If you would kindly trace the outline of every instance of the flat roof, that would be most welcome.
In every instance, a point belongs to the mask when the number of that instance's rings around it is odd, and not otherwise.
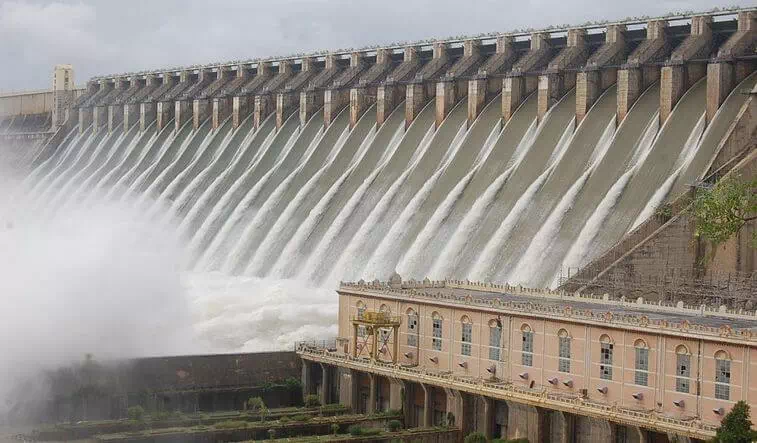
[[[612,299],[607,295],[588,295],[546,290],[531,289],[514,286],[462,281],[427,282],[395,282],[385,283],[375,282],[341,283],[339,293],[357,294],[406,300],[412,302],[431,304],[451,304],[470,309],[515,311],[524,315],[561,317],[571,321],[598,321],[621,327],[645,327],[673,329],[700,335],[715,335],[757,342],[757,316],[755,311],[729,310],[724,306],[688,306],[683,303],[652,302],[642,299]]]

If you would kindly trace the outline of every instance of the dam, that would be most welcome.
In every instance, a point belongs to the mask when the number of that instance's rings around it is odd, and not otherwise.
[[[25,199],[45,217],[98,200],[132,202],[150,219],[172,220],[187,251],[186,272],[226,278],[253,278],[303,282],[310,287],[333,288],[339,281],[374,280],[397,273],[416,280],[448,278],[506,282],[530,287],[557,288],[566,269],[586,267],[712,173],[713,160],[733,144],[735,128],[746,125],[748,135],[726,161],[731,167],[754,152],[754,119],[749,112],[757,85],[754,49],[757,38],[757,12],[749,8],[428,42],[97,77],[72,99],[44,143],[35,143],[26,154]],[[13,124],[7,117],[0,125],[0,133],[9,138]]]

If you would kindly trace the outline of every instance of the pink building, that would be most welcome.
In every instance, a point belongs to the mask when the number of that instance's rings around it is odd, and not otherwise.
[[[673,435],[680,439],[709,439],[722,418],[739,399],[757,407],[757,390],[749,380],[757,378],[757,363],[750,358],[757,343],[757,319],[754,312],[732,312],[716,308],[646,303],[642,300],[616,300],[467,282],[402,282],[397,275],[388,283],[343,283],[339,290],[339,337],[331,350],[301,346],[306,389],[319,393],[324,401],[345,403],[362,412],[403,408],[407,424],[422,426],[445,423],[463,426],[464,434],[478,430],[495,437],[525,437],[532,441],[666,441]]]

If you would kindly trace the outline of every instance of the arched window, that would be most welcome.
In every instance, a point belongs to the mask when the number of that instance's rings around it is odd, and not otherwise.
[[[471,355],[472,329],[472,323],[469,317],[463,316],[461,319],[461,355],[467,356]]]
[[[500,354],[502,331],[502,325],[500,320],[496,319],[493,319],[488,322],[489,328],[489,359],[495,361],[500,361]]]
[[[434,350],[441,351],[442,347],[443,319],[437,312],[432,313],[432,349]]]
[[[725,350],[720,350],[715,355],[715,399],[730,400],[731,360],[730,356]]]
[[[649,349],[645,341],[641,339],[637,339],[634,344],[635,350],[635,385],[648,386],[649,364]]]
[[[357,317],[359,320],[363,320],[366,309],[365,304],[361,301],[356,302]],[[366,337],[367,333],[365,325],[358,325],[357,332],[358,337]]]
[[[528,324],[523,324],[521,328],[522,334],[522,366],[533,366],[533,350],[534,334],[531,328]]]
[[[379,311],[386,314],[391,314],[391,309],[388,305],[384,304],[383,303],[380,307]]]
[[[560,329],[558,332],[559,352],[558,367],[558,372],[570,373],[571,345],[571,339],[570,335],[566,329]]]
[[[613,340],[607,335],[603,334],[600,338],[600,379],[612,380]]]
[[[418,344],[418,315],[412,308],[408,308],[406,312],[407,318],[407,345],[416,347]]]
[[[688,348],[684,345],[680,345],[676,347],[676,392],[689,393],[690,391],[691,361],[691,355]]]

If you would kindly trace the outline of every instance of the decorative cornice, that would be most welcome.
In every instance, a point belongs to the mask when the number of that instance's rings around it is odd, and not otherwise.
[[[688,306],[683,303],[648,302],[641,297],[635,300],[613,299],[607,294],[602,295],[570,293],[545,289],[533,289],[509,285],[456,280],[432,281],[427,279],[423,281],[402,281],[396,273],[388,282],[375,281],[367,283],[362,280],[356,283],[340,282],[339,293],[412,300],[456,307],[461,306],[566,321],[580,322],[641,331],[653,331],[683,337],[713,339],[723,343],[746,344],[754,345],[757,341],[757,331],[749,328],[733,328],[728,320],[754,321],[757,329],[757,316],[754,311],[728,310],[724,305],[717,308],[704,305],[698,306]],[[526,297],[528,301],[512,300],[497,296],[479,297],[468,295],[443,294],[441,288],[475,291],[484,293]],[[670,314],[689,317],[681,321],[662,319],[652,319],[642,313],[646,311],[652,314]],[[723,319],[722,323],[716,327],[698,323],[697,319],[705,318]],[[607,307],[607,311],[589,307],[581,307],[581,302]],[[631,311],[636,312],[612,312],[613,309]],[[545,303],[557,300],[565,304]]]

